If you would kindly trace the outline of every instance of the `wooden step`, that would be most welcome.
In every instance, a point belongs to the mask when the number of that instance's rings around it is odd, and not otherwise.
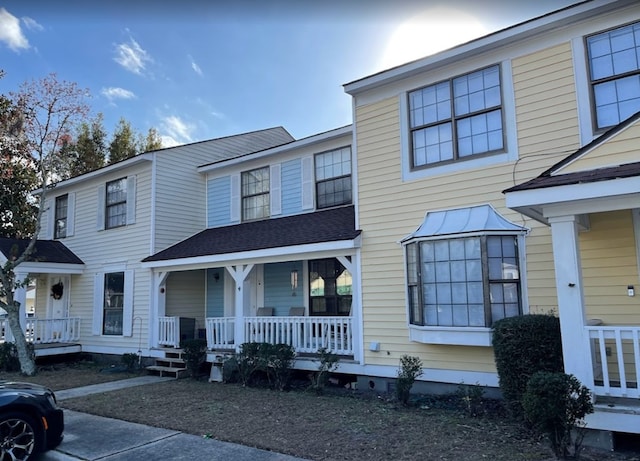
[[[147,366],[146,369],[149,372],[154,373],[158,373],[160,377],[167,376],[174,376],[175,378],[179,378],[186,377],[189,371],[185,368],[178,368],[159,365],[153,365],[151,366]]]
[[[175,368],[179,368],[183,369],[186,368],[186,363],[183,359],[175,358],[169,358],[161,359],[159,358],[155,360],[155,365],[170,367]]]

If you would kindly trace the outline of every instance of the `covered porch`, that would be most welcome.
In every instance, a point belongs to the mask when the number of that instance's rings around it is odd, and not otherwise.
[[[153,272],[153,293],[151,319],[151,348],[178,347],[183,339],[194,337],[206,339],[209,351],[236,351],[242,343],[253,342],[285,343],[292,346],[298,354],[317,354],[322,348],[350,359],[363,356],[358,347],[360,334],[359,245],[359,231],[354,230],[353,206],[207,230],[143,261]]]
[[[548,225],[551,230],[556,285],[566,373],[572,374],[591,390],[594,396],[596,412],[586,418],[589,428],[640,434],[640,384],[640,210],[640,163],[629,163],[616,166],[597,167],[599,161],[610,161],[596,154],[612,154],[598,151],[607,147],[602,139],[582,149],[534,179],[505,191],[507,206]],[[619,127],[603,137],[613,137],[621,131]],[[590,154],[596,157],[590,163],[585,160]]]
[[[54,351],[40,352],[46,349],[52,349],[41,345],[56,345],[67,346],[80,340],[81,318],[69,316],[71,284],[72,275],[82,274],[84,270],[84,263],[59,241],[38,240],[33,254],[29,259],[16,267],[15,271],[16,281],[30,280],[29,284],[14,291],[14,299],[20,303],[20,321],[27,340],[36,346],[36,356],[49,355]],[[9,256],[22,254],[30,240],[1,238],[0,243],[0,263],[5,264]],[[14,338],[6,315],[0,316],[0,342],[12,342]]]

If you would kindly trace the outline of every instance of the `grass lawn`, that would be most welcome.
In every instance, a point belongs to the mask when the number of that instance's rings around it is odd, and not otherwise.
[[[475,418],[436,399],[425,399],[417,406],[405,408],[386,396],[359,392],[330,390],[324,396],[303,390],[280,392],[266,389],[243,387],[237,384],[210,383],[205,380],[182,379],[61,401],[62,408],[131,421],[246,445],[314,460],[449,460],[454,461],[499,460],[550,460],[554,458],[544,441],[534,438],[519,426],[510,423],[495,410]],[[40,383],[57,390],[135,376],[131,373],[106,372],[93,363],[51,365],[43,367],[35,377],[26,378],[16,374],[2,373],[2,379],[16,379]],[[581,458],[588,460],[640,460],[640,454],[609,453],[589,450]]]

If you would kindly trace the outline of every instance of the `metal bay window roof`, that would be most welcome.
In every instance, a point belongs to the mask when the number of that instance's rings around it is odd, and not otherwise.
[[[434,211],[430,211],[426,213],[423,223],[412,233],[403,238],[400,243],[405,244],[417,239],[442,238],[448,236],[456,236],[493,233],[498,234],[505,234],[524,233],[528,232],[528,228],[513,223],[506,219],[489,204],[469,207]]]

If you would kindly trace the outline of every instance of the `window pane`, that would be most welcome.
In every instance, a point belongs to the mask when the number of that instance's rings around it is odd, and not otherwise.
[[[270,176],[269,167],[262,168],[242,173],[241,179],[242,185],[242,214],[243,220],[253,220],[266,218],[270,216],[270,210],[269,206],[270,200],[269,192],[270,182]]]
[[[424,310],[426,325],[455,326],[492,326],[486,324],[488,318],[503,318],[508,310],[520,312],[520,302],[516,240],[515,236],[492,236],[472,237],[419,242],[422,260],[422,271],[415,275],[422,285],[422,303]],[[417,257],[417,253],[410,243],[407,247],[407,261],[409,266]],[[483,273],[483,261],[486,257],[489,265],[489,273]],[[485,286],[489,289],[488,300],[485,300]],[[409,274],[408,280],[412,280],[413,274]],[[409,297],[413,293],[409,286]],[[411,298],[408,304],[413,305]]]
[[[105,274],[104,281],[104,301],[103,308],[104,312],[103,321],[103,335],[122,335],[124,296],[124,272],[117,272]]]
[[[594,98],[597,128],[606,128],[618,124],[640,110],[640,43],[638,39],[639,25],[636,23],[588,38],[587,45]],[[605,83],[601,80],[614,77]],[[623,78],[614,78],[625,74]]]
[[[67,233],[67,226],[68,204],[68,195],[64,195],[56,198],[55,203],[55,219],[54,238],[58,239],[61,238],[65,238]]]

